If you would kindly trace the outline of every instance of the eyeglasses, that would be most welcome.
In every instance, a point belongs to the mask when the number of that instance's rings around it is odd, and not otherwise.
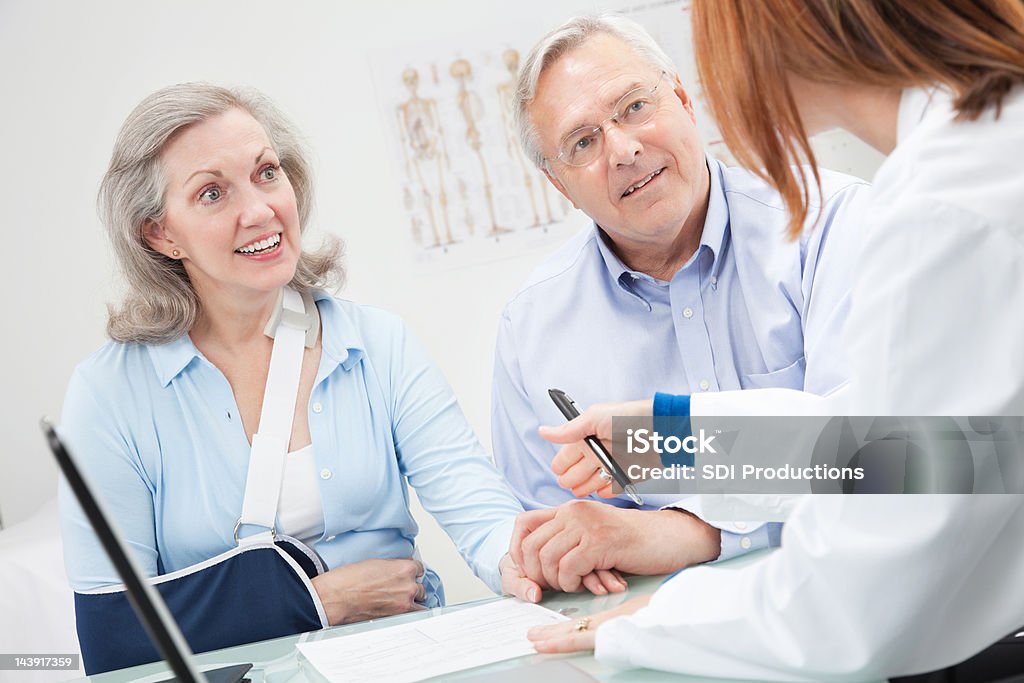
[[[651,88],[639,87],[627,92],[614,107],[612,116],[596,126],[584,126],[568,134],[562,141],[559,147],[559,154],[553,159],[574,167],[587,166],[602,154],[605,137],[603,127],[611,121],[623,126],[637,126],[647,123],[657,111],[658,99],[658,89],[667,72],[662,71],[658,82]],[[545,159],[550,171],[550,159]]]

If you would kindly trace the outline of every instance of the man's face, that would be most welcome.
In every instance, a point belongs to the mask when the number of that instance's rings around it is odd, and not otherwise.
[[[692,103],[679,83],[668,75],[661,80],[660,70],[619,39],[599,33],[549,66],[539,79],[536,95],[529,108],[530,119],[537,130],[542,151],[550,167],[549,179],[574,205],[595,220],[618,245],[631,249],[660,249],[672,243],[684,225],[700,234],[708,200],[709,178],[703,148],[696,129]],[[657,110],[652,119],[638,126],[628,126],[609,121],[603,125],[603,147],[597,158],[583,167],[570,166],[557,159],[564,137],[582,126],[598,126],[613,114],[613,108],[626,93],[638,87],[651,88],[657,85]],[[648,182],[637,190],[636,185],[649,178]]]

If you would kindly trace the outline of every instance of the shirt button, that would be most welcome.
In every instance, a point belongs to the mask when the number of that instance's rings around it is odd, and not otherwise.
[[[325,468],[321,470],[320,475],[321,479],[327,480],[332,477],[332,473],[330,469]]]
[[[330,542],[336,539],[336,535],[330,535],[323,540],[326,542]]]
[[[735,522],[734,525],[736,529],[741,530],[741,531],[746,529],[747,525],[743,522]]]
[[[741,538],[740,543],[741,548],[745,550],[749,549],[752,545],[752,540],[748,537],[745,536]]]
[[[313,411],[313,412],[318,414],[322,412],[323,408],[321,403],[319,402],[315,402],[312,407]]]
[[[711,276],[710,278],[710,282],[712,286],[716,286],[718,282],[718,278],[715,276]]]
[[[682,313],[684,317],[688,319],[692,318],[693,314],[693,309],[689,307],[685,307],[687,308],[684,308]]]
[[[706,391],[710,388],[710,384],[708,380],[701,380],[699,384],[701,390]]]

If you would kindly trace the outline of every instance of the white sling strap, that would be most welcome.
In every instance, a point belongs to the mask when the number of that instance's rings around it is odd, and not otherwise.
[[[288,286],[281,290],[275,311],[264,332],[274,340],[258,430],[253,437],[242,510],[234,531],[236,541],[240,544],[263,541],[276,536],[275,523],[285,460],[291,435],[305,345],[311,347],[315,344],[318,328],[318,316],[315,304],[309,294],[301,295]],[[243,524],[263,527],[266,531],[239,539],[239,529]]]

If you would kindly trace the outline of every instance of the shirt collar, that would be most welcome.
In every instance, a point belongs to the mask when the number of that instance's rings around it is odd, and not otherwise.
[[[187,367],[195,359],[201,355],[187,333],[176,340],[161,345],[150,345],[148,349],[160,381],[164,388]]]
[[[321,318],[322,349],[324,358],[332,360],[329,364],[322,359],[317,381],[331,372],[335,366],[341,365],[344,370],[349,371],[361,360],[366,350],[366,344],[353,319],[332,295],[324,290],[316,289],[311,293],[318,306]]]
[[[928,88],[908,88],[903,90],[900,100],[897,117],[897,143],[902,142],[918,128],[925,120],[934,116],[950,117],[953,113],[952,96],[948,91],[935,87]]]
[[[629,269],[614,252],[609,243],[611,238],[594,222],[595,239],[600,253],[607,269],[613,280],[618,280],[625,274],[630,274],[634,272]]]
[[[709,205],[700,242],[701,246],[707,246],[710,250],[713,258],[712,273],[717,276],[724,261],[720,257],[724,250],[727,237],[727,228],[729,224],[729,213],[724,184],[724,165],[712,157],[708,156],[707,161],[710,178]]]
[[[352,319],[328,292],[317,289],[310,293],[317,304],[321,319],[322,357],[317,382],[339,365],[346,371],[351,369],[362,357],[365,352],[365,344]],[[165,387],[188,367],[194,359],[202,357],[189,335],[185,334],[176,340],[165,344],[149,346],[149,350],[161,383]]]
[[[728,223],[728,210],[723,185],[721,163],[709,156],[706,160],[710,178],[708,209],[697,252],[698,255],[704,246],[711,250],[714,261],[713,271],[716,276],[719,265],[718,255],[721,253],[726,236],[726,227]],[[643,273],[629,269],[614,252],[610,245],[611,238],[595,223],[595,239],[600,253],[610,276],[623,286],[623,275],[629,275],[632,280],[634,276],[654,282],[653,278]]]

